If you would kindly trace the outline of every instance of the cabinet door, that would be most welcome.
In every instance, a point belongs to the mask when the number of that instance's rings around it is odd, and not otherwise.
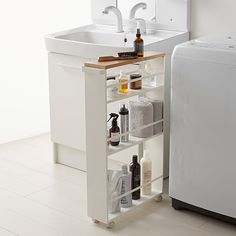
[[[85,87],[84,74],[82,71],[82,67],[85,61],[89,59],[70,56],[53,53],[49,53],[49,79],[50,101],[51,125],[51,131],[52,141],[67,146],[84,151],[85,151]]]

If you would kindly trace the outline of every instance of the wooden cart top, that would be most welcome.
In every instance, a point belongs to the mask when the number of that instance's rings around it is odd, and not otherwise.
[[[159,52],[148,52],[148,51],[144,53],[144,57],[141,57],[137,59],[125,60],[121,60],[105,62],[99,62],[96,60],[85,63],[84,66],[87,67],[99,69],[104,69],[104,70],[113,68],[126,65],[135,63],[149,60],[158,58],[166,56],[165,55],[165,53]]]

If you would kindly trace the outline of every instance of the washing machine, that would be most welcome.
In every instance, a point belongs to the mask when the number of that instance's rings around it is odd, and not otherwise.
[[[185,43],[180,45],[175,48],[172,58],[171,103],[170,165],[169,194],[172,199],[172,206],[176,209],[181,209],[186,208],[236,224],[236,33],[208,36]]]

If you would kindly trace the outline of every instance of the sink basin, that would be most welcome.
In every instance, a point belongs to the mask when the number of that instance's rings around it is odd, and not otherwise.
[[[87,44],[101,45],[111,47],[132,47],[135,36],[135,34],[130,34],[132,33],[126,34],[128,35],[117,33],[101,32],[85,31],[81,31],[83,32],[79,32],[58,36],[57,39],[62,39],[75,42],[79,42]],[[145,43],[148,44],[156,42],[156,38],[155,37],[143,36]],[[124,38],[127,38],[127,43],[124,43]]]
[[[102,55],[115,55],[119,52],[124,51],[133,51],[133,42],[135,38],[135,33],[115,33],[115,27],[92,25],[88,26],[82,27],[71,30],[61,32],[53,34],[46,36],[46,47],[49,52],[53,52],[89,58],[95,58]],[[153,31],[141,36],[144,41],[144,46],[152,45],[167,38],[173,37],[178,33],[169,31]],[[128,42],[124,43],[124,40],[125,36]]]

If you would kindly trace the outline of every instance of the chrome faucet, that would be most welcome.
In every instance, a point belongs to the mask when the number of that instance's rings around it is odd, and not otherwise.
[[[138,9],[139,10],[141,8],[145,10],[146,8],[147,10],[147,4],[143,2],[139,2],[141,3],[138,3],[132,7],[131,11],[130,9],[129,19],[131,19],[135,18],[135,15]]]
[[[119,33],[124,32],[123,28],[123,24],[122,15],[120,11],[117,7],[111,6],[107,6],[109,7],[106,7],[102,13],[105,14],[109,14],[109,12],[113,12],[116,15],[117,19],[117,33]]]

